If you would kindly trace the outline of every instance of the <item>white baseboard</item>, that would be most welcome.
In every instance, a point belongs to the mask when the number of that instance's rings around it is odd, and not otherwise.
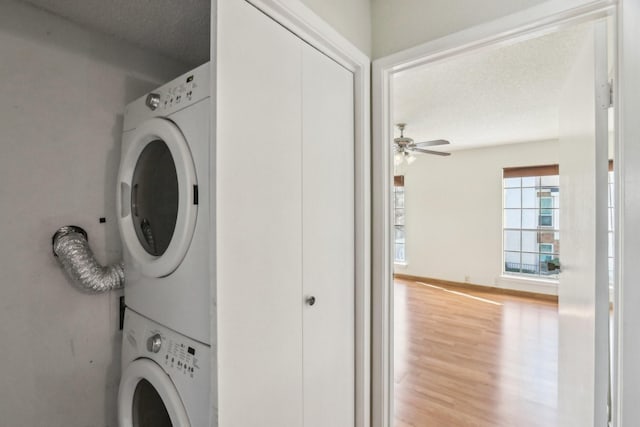
[[[550,295],[558,295],[558,281],[541,279],[532,279],[515,276],[504,275],[496,278],[493,285],[498,288],[515,290],[519,291]]]

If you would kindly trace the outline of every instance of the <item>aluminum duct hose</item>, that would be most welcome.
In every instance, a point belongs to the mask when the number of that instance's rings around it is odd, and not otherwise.
[[[113,289],[120,289],[124,284],[124,272],[123,265],[119,263],[106,266],[101,266],[96,260],[93,253],[88,244],[87,235],[82,228],[75,226],[66,226],[61,228],[53,235],[53,252],[61,265],[77,287],[88,293],[103,293]]]

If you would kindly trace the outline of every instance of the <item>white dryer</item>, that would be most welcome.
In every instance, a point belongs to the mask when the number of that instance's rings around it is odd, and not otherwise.
[[[177,333],[128,309],[125,311],[122,359],[123,372],[118,395],[118,427],[196,427],[217,425],[216,389],[211,390],[210,382],[211,363],[216,354],[211,347]]]
[[[126,283],[124,292],[126,305],[141,314],[180,333],[210,345],[210,308],[213,302],[210,296],[210,268],[214,260],[211,242],[208,193],[213,177],[210,171],[210,67],[207,63],[127,105],[125,111],[121,160],[118,178],[117,199],[118,222],[123,243]]]

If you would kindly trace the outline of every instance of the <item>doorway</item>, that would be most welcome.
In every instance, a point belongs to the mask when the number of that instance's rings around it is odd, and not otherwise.
[[[507,271],[504,270],[506,263],[506,256],[505,252],[514,252],[512,251],[505,251],[505,249],[513,249],[505,246],[508,243],[504,237],[505,229],[503,228],[499,229],[495,234],[504,238],[498,237],[498,244],[499,248],[496,252],[498,253],[499,261],[497,262],[488,262],[485,264],[490,264],[492,269],[498,268],[503,269],[496,276],[495,272],[488,276],[483,276],[490,278],[483,280],[474,280],[475,277],[482,277],[481,272],[479,276],[474,273],[465,272],[464,268],[456,267],[456,263],[451,261],[456,261],[453,256],[446,257],[444,261],[436,256],[438,252],[445,252],[449,251],[449,254],[455,253],[456,249],[460,254],[460,251],[465,251],[450,242],[459,243],[460,239],[456,240],[460,233],[461,228],[468,233],[469,229],[464,229],[465,225],[460,227],[454,228],[449,224],[443,224],[443,218],[447,216],[451,216],[452,212],[444,209],[438,209],[438,206],[434,209],[432,204],[432,210],[435,211],[436,216],[432,215],[433,221],[426,220],[425,216],[416,214],[427,225],[423,225],[423,228],[428,229],[429,225],[433,228],[439,228],[435,231],[431,235],[440,233],[446,236],[447,232],[450,237],[447,244],[447,239],[431,239],[432,241],[436,240],[438,243],[437,247],[433,247],[429,248],[430,252],[428,257],[424,257],[424,259],[433,260],[433,265],[428,269],[425,267],[423,274],[416,270],[419,267],[408,267],[404,266],[405,276],[410,276],[421,278],[427,278],[432,277],[439,278],[444,281],[449,281],[456,282],[460,284],[471,283],[477,283],[490,286],[488,287],[508,287],[508,284],[501,282]],[[435,68],[439,67],[447,61],[452,61],[455,59],[468,58],[481,51],[489,52],[510,47],[514,47],[514,40],[510,40],[508,43],[504,43],[500,46],[493,44],[490,46],[485,45],[477,49],[470,49],[463,53],[457,52],[452,53],[446,59],[442,53],[432,55],[429,61],[424,61],[423,64],[427,62],[429,67]],[[418,182],[422,181],[424,185],[428,184],[431,188],[432,197],[424,197],[424,192],[421,197],[416,197],[426,203],[425,200],[443,200],[447,198],[455,198],[455,193],[446,187],[451,187],[450,182],[436,181],[428,178],[429,174],[427,173],[421,173],[414,172],[414,182]],[[449,166],[438,165],[436,162],[444,160],[450,160],[447,158],[430,158],[426,159],[418,158],[413,165],[418,165],[421,163],[428,166],[427,169],[437,177],[446,177],[451,175],[446,175]],[[414,62],[403,68],[403,66],[398,66],[386,75],[389,79],[389,91],[390,97],[392,97],[395,89],[395,78],[406,75],[416,69],[414,58]],[[541,260],[549,250],[551,254],[555,254],[555,249],[549,246],[549,244],[558,246],[556,242],[546,242],[537,241],[536,255],[538,259],[532,264],[538,266],[538,273],[540,273]],[[465,209],[466,209],[468,215],[483,215],[483,209],[486,211],[485,207],[479,197],[476,197],[476,203],[461,203],[459,207],[455,210],[459,211]],[[473,174],[473,166],[467,166],[466,168],[456,169],[458,176],[463,183],[462,185],[469,187],[474,180],[479,181],[477,174]],[[381,109],[383,112],[385,106],[389,107],[389,111],[386,111],[388,117],[393,117],[387,124],[387,130],[390,131],[392,123],[405,119],[399,117],[400,120],[393,120],[397,118],[393,116],[396,104],[394,103],[395,99],[389,99],[388,102],[381,105]],[[410,240],[411,230],[410,223],[408,223],[406,233],[407,243],[406,245],[407,253],[404,254],[409,261],[409,266],[416,264],[414,256],[416,256],[415,251],[415,248],[413,256],[411,253],[411,245],[407,242]],[[411,197],[409,184],[410,180],[411,171],[407,170],[405,177],[405,187],[404,191],[405,197],[405,203],[409,203]],[[545,31],[541,35],[539,31],[535,34],[528,34],[522,39],[525,39],[525,43],[535,42],[536,37],[548,35],[552,31]],[[529,154],[525,157],[527,161],[531,161],[533,163],[522,163],[516,166],[522,166],[545,165],[546,162],[534,161],[536,158]],[[440,134],[432,135],[426,135],[417,133],[416,140],[443,138],[449,138],[449,136]],[[387,372],[388,376],[386,380],[387,389],[392,389],[394,382],[394,371],[391,367]],[[488,244],[486,238],[484,241],[480,240],[480,245],[490,246],[492,248],[476,249],[475,252],[477,253],[482,250],[486,252],[495,249],[494,243]],[[533,144],[530,153],[537,153],[538,156],[547,152],[547,149],[540,149],[536,150]],[[499,188],[499,195],[500,203],[499,210],[503,208],[502,203],[504,200],[503,192],[504,188]],[[477,158],[478,159],[485,163],[494,157],[489,155],[485,158],[480,153]],[[446,267],[447,267],[457,275],[448,277],[443,273]],[[390,303],[385,307],[392,319],[393,317],[393,305]],[[462,157],[467,154],[461,154],[462,150],[458,153],[454,148],[452,158],[456,157],[454,156]],[[466,224],[467,227],[474,222],[471,218],[464,221],[460,221],[461,224]],[[389,366],[393,367],[393,357],[390,353],[388,356],[387,362],[391,362]],[[392,290],[387,288],[389,300],[393,301]],[[502,213],[498,213],[500,227],[503,227],[502,221],[503,217]],[[515,280],[516,284],[521,287],[526,280],[522,279],[523,280]],[[388,171],[391,172],[392,165],[391,158],[387,162]],[[427,285],[438,287],[437,283],[422,281]],[[387,325],[387,330],[390,335],[394,325],[393,324]],[[602,294],[596,301],[593,301],[594,304],[599,303],[600,308],[601,306]],[[397,236],[393,235],[390,238],[390,243],[397,241]],[[515,165],[503,164],[499,171],[502,172],[504,168]],[[407,221],[410,221],[409,216],[411,213],[411,209],[407,207]],[[394,417],[392,416],[393,410],[386,414],[391,421]],[[600,274],[604,271],[606,275],[607,269],[600,268],[597,273]],[[390,337],[386,344],[390,344],[392,347],[392,337]],[[606,168],[605,170],[605,180],[603,186],[606,191]],[[604,295],[606,299],[605,303],[608,307],[608,295]],[[602,358],[602,354],[594,355],[594,358]],[[439,191],[439,198],[433,199],[433,194],[437,195]],[[604,205],[605,218],[606,216],[606,201],[605,201]],[[481,231],[487,232],[487,228],[477,227],[482,229]],[[593,388],[603,389],[602,384],[598,386]],[[604,259],[605,266],[607,262],[605,252]],[[387,181],[391,181],[390,179],[391,173],[389,173]],[[466,264],[473,264],[473,259],[472,259]],[[483,153],[487,153],[489,149],[485,148]],[[500,184],[502,178],[502,174],[498,179]],[[606,391],[608,385],[604,385],[605,395]],[[417,264],[423,264],[425,263],[418,260]],[[451,75],[451,73],[444,73],[447,77]],[[545,224],[550,218],[544,218]],[[389,250],[389,255],[393,254],[393,250]],[[602,312],[601,308],[598,311],[601,317]],[[548,265],[545,261],[544,266],[548,268]],[[388,66],[387,70],[391,70],[393,68]],[[450,248],[444,247],[448,244],[451,246]],[[563,29],[569,28],[571,26],[565,26]],[[461,120],[458,120],[456,124],[460,124]],[[421,238],[423,244],[426,239]],[[435,217],[440,214],[439,220]],[[574,404],[571,402],[564,402],[568,404]],[[546,261],[550,261],[554,259],[552,258],[549,260],[544,259]],[[608,285],[607,287],[605,283],[605,289],[608,290]],[[540,208],[537,213],[540,214],[541,210]],[[388,217],[393,218],[392,213]],[[538,215],[538,219],[540,219],[542,215]],[[521,264],[523,259],[521,253]],[[437,227],[432,226],[437,223]],[[605,14],[597,17],[603,17]],[[522,251],[526,253],[531,251]],[[391,195],[388,199],[392,199]],[[519,272],[523,272],[521,268]],[[477,272],[481,270],[473,270]],[[569,303],[566,307],[570,307]],[[608,336],[604,338],[608,340]],[[563,354],[567,354],[566,350]],[[602,381],[601,377],[598,381]],[[521,148],[525,146],[522,144]],[[603,287],[600,285],[599,289]],[[564,426],[566,424],[559,424]],[[391,244],[390,246],[395,249]],[[547,143],[550,141],[544,141]],[[602,200],[606,200],[606,197]],[[468,265],[466,268],[470,268]],[[606,362],[608,366],[608,360]],[[560,265],[559,261],[557,264]],[[606,401],[606,396],[604,398]]]

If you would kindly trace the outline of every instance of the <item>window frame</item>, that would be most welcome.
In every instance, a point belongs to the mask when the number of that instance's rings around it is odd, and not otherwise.
[[[501,271],[503,276],[514,276],[531,280],[550,280],[555,282],[559,281],[559,271],[555,273],[547,268],[550,262],[559,263],[560,255],[559,204],[558,205],[560,190],[558,165],[542,165],[508,168],[503,168],[502,187],[502,264]],[[554,233],[551,242],[547,241],[550,233]],[[531,258],[532,262],[525,262],[525,258]],[[531,205],[532,194],[536,201]],[[544,177],[553,177],[550,181]],[[513,215],[516,211],[520,215]],[[509,264],[514,264],[510,269]],[[518,259],[516,263],[514,256]]]

